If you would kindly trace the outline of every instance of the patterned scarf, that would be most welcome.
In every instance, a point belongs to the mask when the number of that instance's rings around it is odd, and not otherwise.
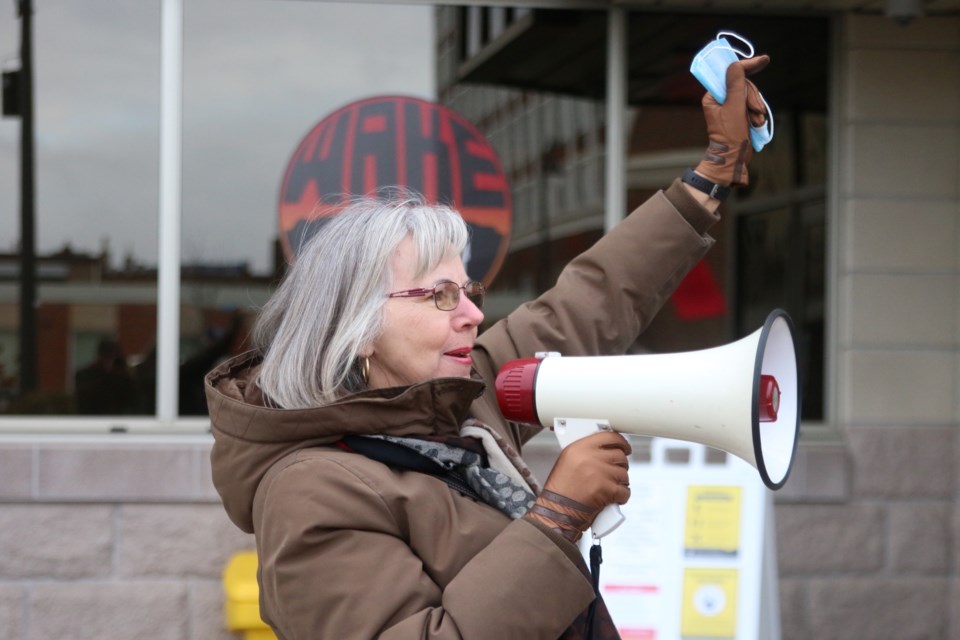
[[[363,437],[382,440],[405,447],[429,459],[445,470],[460,475],[472,490],[487,504],[497,509],[512,519],[519,519],[532,507],[539,492],[539,487],[532,473],[509,444],[487,426],[472,418],[464,423],[459,436],[440,436],[402,437],[378,434]]]

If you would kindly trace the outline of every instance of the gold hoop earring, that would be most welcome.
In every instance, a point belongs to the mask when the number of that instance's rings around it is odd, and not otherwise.
[[[368,356],[361,358],[361,373],[362,379],[365,385],[369,385],[369,371],[370,365]]]

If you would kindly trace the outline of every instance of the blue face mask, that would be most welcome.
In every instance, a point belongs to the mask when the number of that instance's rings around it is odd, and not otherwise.
[[[728,31],[720,31],[716,38],[697,53],[690,66],[690,71],[719,104],[723,104],[726,98],[726,73],[728,66],[739,59],[738,55],[744,58],[751,58],[754,54],[754,48],[750,42],[738,34]],[[767,113],[767,122],[759,127],[750,126],[750,135],[752,146],[758,152],[773,138],[774,128],[772,111],[761,94]],[[746,45],[746,50],[734,48],[725,36],[732,36]]]
[[[750,130],[750,137],[753,148],[757,152],[761,151],[764,146],[772,140],[774,133],[774,123],[772,111],[768,104],[760,93],[760,97],[764,104],[766,111],[766,121],[763,125],[756,127],[751,125]]]

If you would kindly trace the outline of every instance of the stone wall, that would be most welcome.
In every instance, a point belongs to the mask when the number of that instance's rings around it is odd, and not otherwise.
[[[222,572],[230,556],[237,550],[253,548],[253,539],[229,522],[209,479],[210,436],[147,438],[132,436],[93,436],[85,438],[39,437],[0,444],[0,637],[12,640],[78,640],[93,639],[209,640],[238,638],[224,627]]]

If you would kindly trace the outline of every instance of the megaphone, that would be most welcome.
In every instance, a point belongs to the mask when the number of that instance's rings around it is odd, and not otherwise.
[[[800,425],[800,397],[793,322],[786,312],[778,308],[770,313],[761,329],[736,342],[704,350],[666,354],[561,357],[550,353],[504,363],[496,379],[496,392],[501,411],[508,420],[552,427],[562,447],[604,428],[626,434],[671,438],[699,443],[728,452],[744,460],[758,470],[765,485],[775,491],[784,485],[792,468]],[[592,527],[595,538],[605,536],[624,520],[615,504],[599,514]]]

